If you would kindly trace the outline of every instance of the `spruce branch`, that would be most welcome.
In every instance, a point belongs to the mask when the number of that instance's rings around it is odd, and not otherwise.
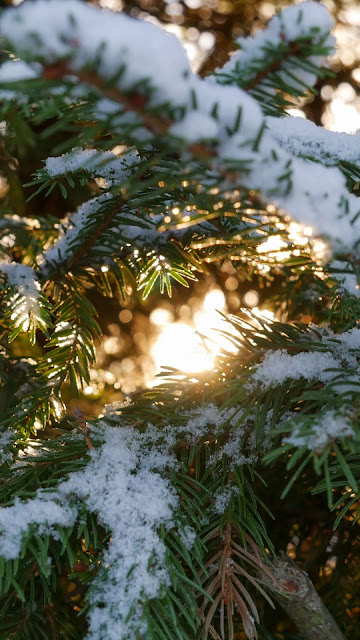
[[[306,49],[312,43],[310,38],[299,41],[294,41],[286,42],[285,37],[284,35],[284,40],[287,46],[287,50],[279,52],[279,58],[269,62],[269,64],[257,72],[252,79],[250,79],[241,86],[245,91],[250,91],[255,88],[265,79],[271,74],[281,71],[283,66],[291,57],[295,56],[300,58],[303,57],[307,58],[308,56]]]
[[[267,575],[262,578],[274,597],[284,609],[290,618],[297,626],[304,640],[345,640],[344,636],[329,611],[325,606],[308,575],[303,571],[286,555],[282,554],[272,562],[272,572],[278,584],[273,584]]]

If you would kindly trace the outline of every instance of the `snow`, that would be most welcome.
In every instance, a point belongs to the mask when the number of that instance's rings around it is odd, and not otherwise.
[[[12,444],[15,439],[16,435],[12,430],[8,429],[8,430],[0,434],[0,464],[1,464],[8,460],[12,460],[12,452],[5,450]]]
[[[112,531],[112,538],[102,560],[103,565],[108,566],[91,593],[92,610],[89,615],[89,638],[105,637],[109,640],[133,639],[140,624],[142,598],[148,599],[158,596],[161,585],[170,584],[165,562],[165,547],[157,532],[161,524],[167,529],[173,525],[173,510],[176,506],[178,499],[168,481],[160,475],[163,469],[172,462],[171,456],[148,446],[148,439],[132,429],[105,428],[106,440],[101,448],[93,450],[91,462],[84,471],[73,474],[59,487],[62,493],[74,494],[86,501],[88,509],[96,513],[99,521]],[[133,605],[134,607],[130,620],[125,621]],[[126,578],[131,571],[131,579]]]
[[[12,82],[31,79],[39,77],[41,70],[41,65],[35,63],[31,64],[31,65],[23,61],[19,60],[11,60],[3,63],[0,67],[0,83],[7,82]]]
[[[20,556],[23,535],[27,532],[30,526],[37,526],[40,535],[44,535],[48,533],[53,532],[56,525],[67,527],[72,525],[75,519],[76,514],[75,510],[68,505],[64,504],[58,504],[54,496],[44,494],[29,501],[23,501],[16,497],[13,506],[7,507],[0,507],[0,529],[1,555],[6,559],[14,559]]]
[[[166,476],[167,470],[176,468],[178,464],[172,450],[180,435],[194,442],[205,434],[220,429],[230,414],[217,408],[214,404],[209,404],[185,414],[185,424],[179,426],[170,425],[160,428],[150,424],[142,433],[131,427],[111,427],[103,420],[90,430],[90,437],[95,446],[89,453],[90,461],[82,470],[72,473],[52,491],[38,490],[34,498],[27,500],[15,499],[13,506],[0,508],[0,547],[2,555],[6,561],[20,557],[23,538],[31,527],[38,535],[50,535],[55,539],[59,538],[57,527],[73,527],[85,503],[87,511],[96,514],[98,520],[111,534],[108,546],[101,560],[100,574],[95,578],[88,596],[90,605],[88,639],[97,640],[104,637],[108,640],[133,640],[139,630],[143,634],[147,634],[142,614],[142,601],[159,596],[162,588],[170,583],[166,562],[166,548],[159,534],[161,527],[166,530],[177,527],[179,536],[187,548],[191,548],[196,538],[196,531],[175,516],[179,506],[179,497]],[[117,403],[107,408],[108,417],[121,416],[122,406]]]
[[[310,429],[305,429],[301,423],[294,426],[290,436],[284,438],[283,441],[286,444],[290,444],[298,448],[306,446],[310,450],[316,452],[320,452],[331,442],[340,437],[352,437],[355,435],[349,417],[336,414],[334,411],[327,411],[321,416],[311,416],[311,424]]]
[[[38,258],[38,263],[44,273],[45,273],[55,264],[69,258],[81,240],[81,232],[93,214],[97,212],[111,197],[110,193],[103,194],[91,199],[79,206],[75,212],[67,220],[63,221],[59,237],[55,243],[40,256]]]
[[[346,332],[339,334],[337,334],[333,337],[349,350],[360,350],[360,327],[355,327],[350,330]]]
[[[6,86],[6,83],[32,79],[39,77],[41,70],[41,65],[37,63],[28,64],[20,60],[11,60],[3,63],[0,67],[0,85],[2,84]],[[9,101],[15,99],[20,102],[26,102],[26,95],[16,90],[0,88],[0,99],[3,101]]]
[[[234,411],[221,410],[211,403],[184,414],[184,424],[159,427],[149,424],[143,433],[126,426],[120,427],[110,426],[103,420],[90,430],[90,437],[95,446],[89,453],[90,461],[82,470],[72,473],[52,491],[37,490],[34,499],[22,500],[16,498],[13,505],[0,509],[0,546],[2,558],[9,560],[20,557],[23,538],[31,528],[39,535],[50,535],[55,539],[59,539],[58,527],[73,527],[85,503],[88,512],[96,514],[98,521],[111,535],[108,546],[101,560],[100,574],[95,578],[88,596],[90,607],[88,618],[89,625],[88,640],[98,640],[104,636],[108,640],[133,640],[139,630],[143,634],[147,634],[142,614],[143,600],[158,597],[163,587],[171,583],[166,564],[166,548],[159,534],[160,528],[167,530],[176,527],[180,538],[189,550],[196,541],[196,531],[176,516],[179,505],[179,498],[166,476],[167,470],[177,468],[177,461],[172,451],[176,441],[183,437],[194,443],[208,433],[216,433],[232,415],[235,421]],[[225,509],[233,493],[237,491],[236,487],[217,491],[214,507],[218,512]],[[123,404],[116,403],[107,407],[107,415],[121,420]]]
[[[3,42],[10,41],[24,57],[36,47],[37,57],[51,63],[64,58],[68,59],[69,68],[74,71],[80,70],[96,57],[100,58],[99,73],[105,78],[111,78],[124,64],[124,70],[121,80],[122,86],[130,89],[137,83],[144,83],[146,78],[152,78],[156,68],[156,87],[153,98],[157,103],[169,99],[169,91],[173,100],[181,101],[184,75],[191,74],[190,65],[184,49],[176,37],[156,27],[151,23],[133,19],[122,13],[117,13],[89,6],[77,0],[63,0],[49,3],[48,0],[34,0],[30,4],[26,2],[18,7],[8,10],[1,15],[0,24]]]
[[[351,272],[354,268],[352,264],[344,261],[337,260],[330,263],[331,272],[331,276],[335,278],[339,283],[339,293],[341,294],[342,289],[346,290],[348,293],[357,297],[360,297],[360,286],[358,276],[355,271],[352,274]],[[344,269],[348,273],[343,273]]]
[[[281,384],[287,380],[294,379],[305,378],[309,381],[320,381],[327,382],[334,376],[333,372],[326,371],[326,369],[341,368],[341,362],[329,353],[315,352],[302,352],[295,355],[290,355],[284,350],[279,350],[270,353],[266,353],[262,362],[258,365],[254,374],[253,379],[262,383],[267,386]]]
[[[279,145],[294,156],[309,156],[319,161],[328,166],[337,165],[341,160],[360,165],[360,133],[353,134],[339,133],[327,130],[306,119],[297,117],[277,118],[269,116],[266,120],[269,131]]]
[[[304,378],[310,382],[319,381],[327,383],[334,380],[333,391],[346,391],[346,384],[338,384],[340,371],[345,368],[345,373],[342,374],[341,382],[349,384],[348,389],[353,391],[360,360],[360,327],[356,327],[337,335],[328,330],[322,329],[321,345],[324,350],[301,352],[291,356],[285,349],[267,352],[261,363],[255,366],[252,379],[266,386],[271,386],[283,383],[287,380],[293,380]],[[314,346],[318,343],[319,338],[314,341]],[[338,371],[327,371],[327,369],[335,369]]]
[[[101,176],[107,179],[107,186],[118,184],[125,180],[131,173],[131,168],[138,162],[139,158],[136,153],[130,151],[124,156],[119,158],[111,152],[107,151],[99,151],[95,149],[89,149],[75,148],[69,152],[61,156],[53,157],[48,157],[45,162],[45,169],[50,177],[57,177],[62,175],[80,170],[85,171],[94,176]]]
[[[177,506],[178,498],[166,478],[161,477],[165,467],[173,464],[172,455],[163,451],[163,446],[151,448],[147,437],[130,428],[113,428],[103,424],[99,427],[103,444],[90,452],[91,460],[84,470],[73,473],[57,487],[56,492],[37,491],[36,497],[28,501],[15,499],[14,505],[0,509],[0,546],[2,556],[6,559],[19,558],[23,536],[30,527],[35,527],[39,535],[49,534],[57,538],[56,526],[73,527],[81,507],[81,502],[85,502],[88,510],[97,514],[98,519],[112,534],[108,547],[102,559],[101,575],[95,582],[91,591],[91,611],[89,615],[89,638],[105,637],[109,640],[132,640],[143,623],[141,619],[141,598],[152,598],[157,596],[161,587],[169,582],[165,559],[165,547],[157,532],[161,524],[168,528],[173,526],[173,509]],[[133,605],[132,615],[126,619]],[[127,577],[131,571],[131,580]]]
[[[229,505],[233,496],[239,493],[239,488],[235,485],[233,486],[229,486],[220,488],[215,492],[213,497],[214,499],[212,506],[213,511],[218,514],[223,514]]]
[[[236,185],[259,191],[265,199],[304,224],[313,226],[315,232],[327,235],[335,248],[351,249],[360,233],[360,222],[350,223],[360,209],[358,198],[348,193],[345,177],[336,167],[327,167],[299,158],[295,158],[276,142],[270,130],[264,130],[265,122],[259,105],[251,96],[235,86],[225,86],[202,79],[192,74],[185,53],[177,39],[151,24],[132,19],[126,15],[100,10],[75,0],[51,1],[51,12],[47,0],[36,0],[5,11],[0,18],[0,26],[9,47],[15,47],[17,54],[44,60],[48,64],[66,56],[69,72],[78,72],[97,56],[96,73],[106,79],[115,77],[120,65],[124,65],[123,73],[114,81],[121,94],[140,82],[145,87],[147,78],[153,89],[146,99],[148,106],[159,106],[169,103],[185,114],[169,125],[170,133],[180,135],[188,142],[201,141],[208,137],[217,139],[217,146],[211,150],[214,155],[213,168],[228,175],[228,168],[237,168]],[[288,40],[310,36],[313,42],[319,42],[326,36],[328,45],[332,45],[332,37],[326,35],[332,23],[325,8],[314,2],[308,2],[289,8],[270,22],[265,34],[257,34],[253,40],[242,42],[244,59],[258,51],[268,39]],[[34,48],[34,30],[40,39],[39,45]],[[323,64],[322,56],[317,56],[313,62],[319,65]],[[124,105],[119,104],[119,113],[123,115]],[[56,260],[56,255],[52,252],[51,259]]]
[[[40,313],[38,301],[40,292],[40,284],[33,269],[23,264],[12,262],[10,263],[5,261],[0,261],[0,272],[4,273],[7,278],[8,284],[16,290],[10,301],[14,308],[11,316],[15,326],[26,323],[32,315],[39,317]]]
[[[283,9],[280,15],[274,16],[263,31],[256,31],[254,37],[239,37],[236,41],[241,50],[235,52],[224,66],[217,70],[217,75],[211,77],[221,83],[223,74],[241,77],[241,83],[249,84],[263,66],[264,60],[273,58],[269,52],[269,44],[274,51],[279,46],[282,50],[285,44],[310,36],[314,44],[320,44],[332,54],[334,47],[335,39],[329,32],[334,24],[333,20],[325,7],[314,1],[310,1]],[[285,84],[298,88],[303,88],[303,83],[311,87],[316,81],[316,75],[310,71],[294,65],[291,58],[282,63],[277,75]],[[307,59],[316,67],[326,66],[326,57],[322,55],[316,55]],[[268,93],[274,92],[273,88],[269,87],[265,79],[256,86],[265,88]]]
[[[209,116],[207,116],[197,111],[193,111],[186,114],[183,120],[176,123],[170,128],[169,133],[175,136],[180,137],[189,142],[194,142],[204,139],[217,139],[219,134],[219,127],[215,120]]]

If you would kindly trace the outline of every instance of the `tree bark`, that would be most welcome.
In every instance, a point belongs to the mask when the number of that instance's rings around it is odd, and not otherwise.
[[[307,574],[298,567],[284,552],[272,562],[272,573],[276,581],[271,582],[269,577],[265,576],[265,582],[275,598],[298,628],[304,640],[346,640],[332,616],[320,598]]]

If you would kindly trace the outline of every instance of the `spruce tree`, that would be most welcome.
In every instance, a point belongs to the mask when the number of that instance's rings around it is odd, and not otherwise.
[[[308,95],[328,72],[328,58],[334,50],[331,19],[323,5],[309,1],[283,10],[252,38],[240,38],[229,62],[205,79],[193,75],[180,42],[154,25],[87,5],[79,0],[33,0],[3,11],[0,16],[1,43],[0,92],[2,203],[0,229],[1,346],[0,639],[87,638],[94,640],[307,639],[338,640],[359,638],[358,535],[360,449],[359,324],[359,135],[334,134],[286,113],[289,106]],[[213,371],[193,376],[169,370],[167,381],[130,401],[106,406],[101,419],[67,411],[67,404],[87,383],[101,331],[92,293],[124,297],[130,286],[146,299],[156,290],[171,297],[173,287],[190,287],[210,261],[220,265],[227,259],[243,275],[280,282],[274,308],[279,321],[245,310],[237,317],[229,315],[224,333],[233,348],[223,350]],[[317,323],[294,322],[299,309]],[[23,185],[22,177],[29,172],[33,179]]]

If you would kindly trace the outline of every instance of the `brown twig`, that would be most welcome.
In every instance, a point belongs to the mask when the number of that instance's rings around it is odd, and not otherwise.
[[[324,605],[308,575],[297,566],[287,554],[283,553],[273,561],[272,571],[277,581],[277,587],[267,576],[263,576],[264,581],[274,597],[284,609],[290,618],[298,628],[304,640],[345,640],[344,636],[329,611]]]

